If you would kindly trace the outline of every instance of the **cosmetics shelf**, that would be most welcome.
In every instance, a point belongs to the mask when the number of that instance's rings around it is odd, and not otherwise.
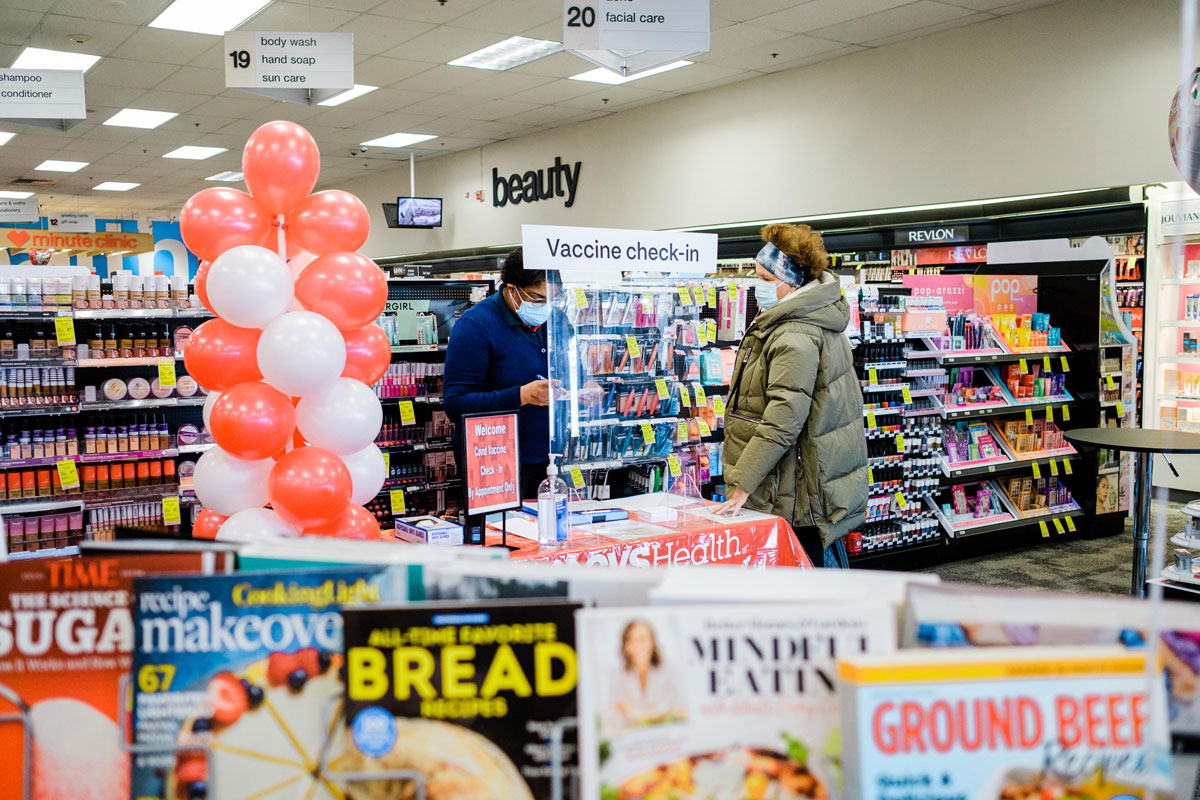
[[[21,359],[17,358],[5,359],[0,359],[0,368],[27,368],[50,367],[65,367],[78,365],[76,359],[70,358],[56,357],[58,358],[33,358]]]
[[[160,458],[174,458],[180,454],[180,450],[173,448],[169,449],[111,453],[103,453],[83,454],[68,458],[83,463],[107,463],[111,462]]]
[[[0,313],[0,321],[24,321],[28,322],[45,321],[50,322],[59,317],[68,317],[72,316],[72,310],[68,308],[62,310],[42,311],[29,311],[5,310]]]
[[[56,558],[80,555],[80,548],[77,544],[60,548],[51,548],[20,552],[9,552],[5,558],[9,561],[20,561],[33,560],[43,558]]]
[[[1004,459],[985,463],[967,462],[959,464],[952,464],[943,457],[939,457],[943,475],[949,478],[955,478],[974,477],[1017,470],[1024,468],[1032,469],[1033,464],[1039,465],[1039,469],[1044,466],[1048,466],[1051,461],[1058,462],[1077,461],[1078,454],[1073,453],[1064,455],[1049,455],[1026,459],[1013,459],[1006,455]]]
[[[79,309],[68,315],[61,314],[57,316],[72,316],[76,319],[83,320],[107,320],[130,319],[167,318],[177,317],[177,313],[171,309],[159,309]]]
[[[161,500],[168,497],[179,497],[180,487],[175,483],[163,483],[91,492],[85,492],[83,503],[86,508],[99,508],[130,503]]]
[[[212,441],[207,443],[202,443],[186,445],[181,445],[177,448],[180,455],[202,453],[216,446]]]
[[[0,503],[0,515],[27,514],[44,512],[83,509],[84,503],[81,494],[75,494],[52,499],[45,499],[31,498],[27,501],[13,501]]]
[[[427,345],[421,344],[392,346],[391,351],[393,354],[413,353],[446,352],[447,344],[433,344]]]
[[[1048,407],[1052,408],[1056,406],[1068,405],[1073,401],[1055,400],[1039,400],[1018,406],[1006,402],[999,405],[970,408],[948,409],[943,408],[940,412],[943,419],[963,419],[985,417],[1014,413],[1043,410]]]
[[[183,361],[181,352],[172,356],[101,359],[85,359],[66,361],[65,366],[76,366],[80,368],[94,368],[140,366],[156,366],[162,362]]]
[[[20,417],[50,415],[65,414],[78,412],[81,408],[77,405],[51,405],[49,406],[36,406],[0,409],[0,419],[15,417]]]
[[[452,449],[453,445],[449,439],[410,443],[382,444],[378,444],[379,449],[386,452],[400,454],[414,452],[425,452],[446,451]]]
[[[78,407],[79,411],[87,412],[116,410],[123,411],[137,411],[143,409],[152,408],[191,407],[204,405],[206,394],[195,397],[113,401],[109,402],[83,403]]]

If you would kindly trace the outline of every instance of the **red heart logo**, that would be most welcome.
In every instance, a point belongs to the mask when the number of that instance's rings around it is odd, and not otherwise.
[[[30,238],[30,234],[24,230],[14,229],[7,234],[7,238],[15,245],[18,247],[22,247]]]

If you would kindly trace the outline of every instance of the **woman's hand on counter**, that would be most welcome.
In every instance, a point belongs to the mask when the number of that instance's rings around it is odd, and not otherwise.
[[[740,511],[749,497],[749,493],[739,487],[734,487],[730,498],[719,506],[714,513],[717,515],[736,516]]]

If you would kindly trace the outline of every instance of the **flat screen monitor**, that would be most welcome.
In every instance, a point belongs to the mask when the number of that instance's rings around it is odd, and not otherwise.
[[[383,204],[386,219],[389,227],[398,228],[433,228],[442,226],[442,198],[399,197],[395,205]]]

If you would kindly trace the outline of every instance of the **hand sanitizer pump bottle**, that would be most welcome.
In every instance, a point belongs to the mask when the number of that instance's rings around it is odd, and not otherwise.
[[[544,548],[554,548],[566,546],[568,535],[567,488],[565,482],[558,475],[558,468],[555,462],[556,455],[551,455],[546,478],[538,487],[538,513],[537,518],[539,545]]]

